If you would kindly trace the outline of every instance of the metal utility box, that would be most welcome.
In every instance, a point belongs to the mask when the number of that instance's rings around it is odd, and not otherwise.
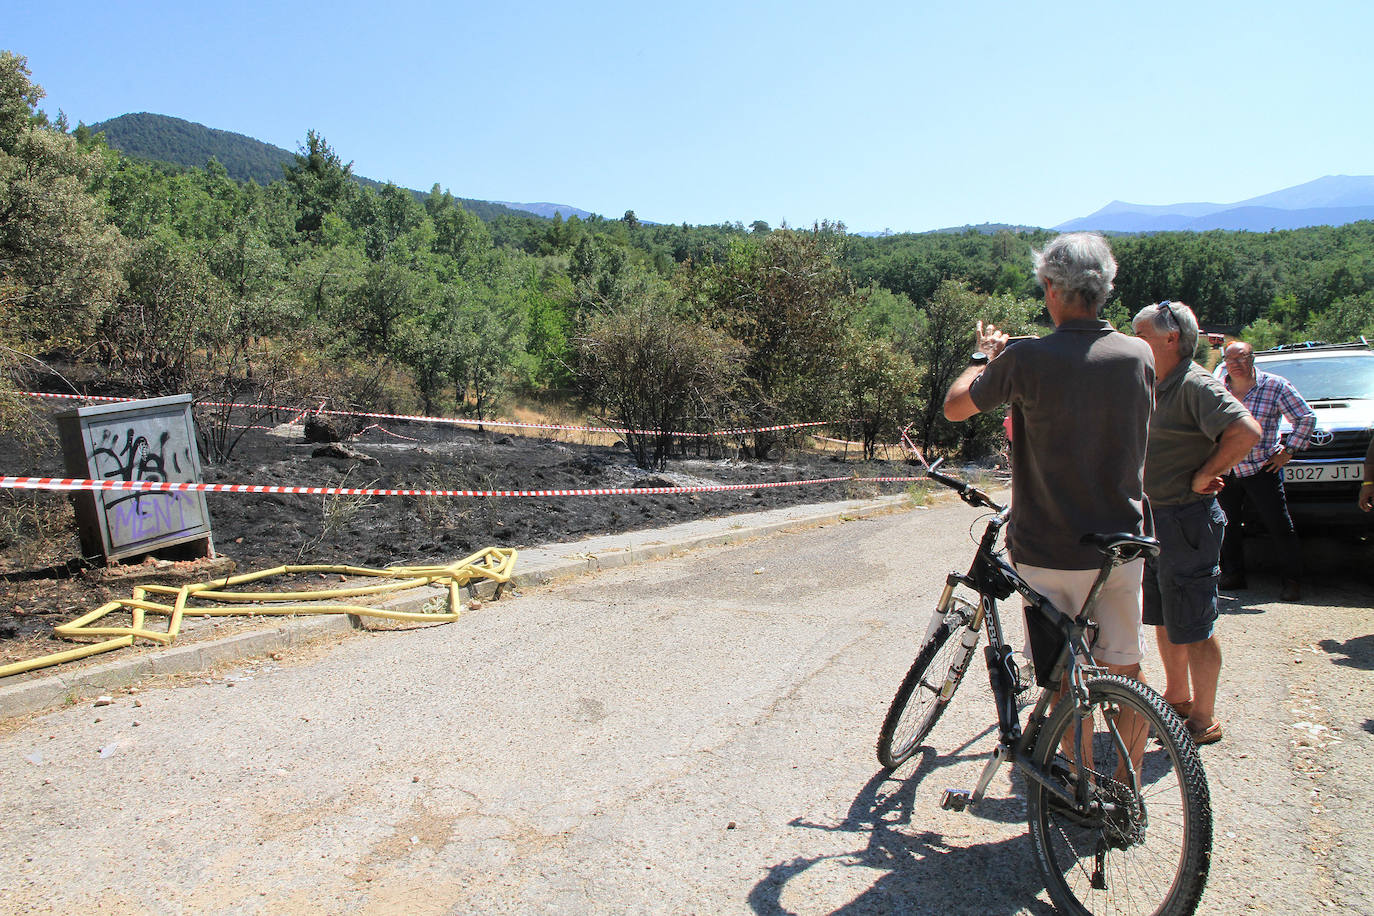
[[[73,409],[56,414],[67,472],[72,477],[98,480],[202,482],[189,394]],[[197,555],[213,556],[210,522],[204,492],[145,492],[113,490],[75,492],[74,499],[84,556],[112,560],[191,542],[204,542]]]

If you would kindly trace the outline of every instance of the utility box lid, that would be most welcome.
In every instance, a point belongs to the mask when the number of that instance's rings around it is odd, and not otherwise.
[[[202,482],[189,394],[71,409],[56,414],[68,476],[98,480],[178,482]],[[117,559],[191,541],[204,541],[203,555],[212,555],[211,528],[204,492],[145,492],[113,490],[76,492],[74,496],[84,555]]]

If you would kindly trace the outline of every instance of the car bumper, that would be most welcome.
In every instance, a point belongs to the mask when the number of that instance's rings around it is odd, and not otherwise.
[[[1360,487],[1358,482],[1344,482],[1332,484],[1286,484],[1285,489],[1288,511],[1300,533],[1321,534],[1330,529],[1374,531],[1374,512],[1367,513],[1360,510],[1357,504]]]

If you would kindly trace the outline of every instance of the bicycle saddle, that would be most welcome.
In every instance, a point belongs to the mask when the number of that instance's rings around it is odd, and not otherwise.
[[[1117,554],[1127,561],[1146,556],[1157,556],[1160,551],[1160,545],[1157,539],[1124,532],[1116,533],[1090,534],[1082,536],[1080,543],[1097,547],[1102,554]]]

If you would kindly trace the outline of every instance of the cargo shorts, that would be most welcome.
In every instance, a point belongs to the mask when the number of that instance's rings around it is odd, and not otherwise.
[[[1212,636],[1218,616],[1217,585],[1220,575],[1220,552],[1227,519],[1216,498],[1208,498],[1180,505],[1153,506],[1155,534],[1161,545],[1160,556],[1147,559],[1144,580],[1143,622],[1148,625],[1164,626],[1171,642],[1177,645],[1199,642]]]

